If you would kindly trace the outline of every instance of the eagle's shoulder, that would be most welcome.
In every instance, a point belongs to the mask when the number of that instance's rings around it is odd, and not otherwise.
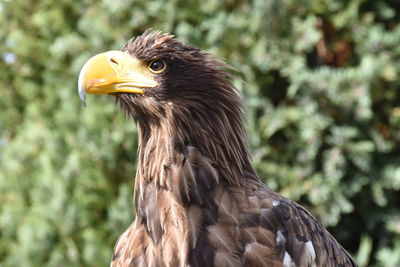
[[[263,243],[268,243],[283,266],[357,266],[354,262],[351,257],[326,229],[303,207],[295,202],[285,198],[273,191],[257,179],[247,179],[246,189],[242,193],[246,195],[247,203],[243,201],[245,208],[241,217],[240,226],[243,232],[251,232],[254,240],[264,240]],[[263,229],[263,231],[253,231],[257,227]],[[253,254],[261,254],[255,248]],[[257,245],[260,245],[261,241],[257,241]],[[251,258],[257,258],[255,255]],[[267,251],[265,248],[262,252]]]

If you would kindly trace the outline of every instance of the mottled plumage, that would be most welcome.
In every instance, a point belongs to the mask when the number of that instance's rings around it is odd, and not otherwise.
[[[117,241],[111,265],[116,266],[326,266],[356,266],[350,256],[313,216],[301,206],[275,193],[260,181],[250,163],[242,117],[242,102],[230,82],[232,76],[227,65],[195,47],[182,44],[170,35],[147,31],[143,35],[129,41],[121,50],[144,62],[148,62],[155,58],[164,60],[167,67],[163,73],[154,75],[158,85],[144,90],[144,94],[117,93],[116,98],[123,111],[137,122],[139,137],[138,166],[135,183],[135,195],[136,219]]]

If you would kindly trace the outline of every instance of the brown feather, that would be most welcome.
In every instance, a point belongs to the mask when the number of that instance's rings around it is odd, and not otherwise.
[[[188,216],[189,226],[189,230],[191,234],[191,240],[192,240],[191,244],[191,248],[193,248],[197,245],[198,236],[203,226],[203,211],[200,207],[193,205],[189,208]]]

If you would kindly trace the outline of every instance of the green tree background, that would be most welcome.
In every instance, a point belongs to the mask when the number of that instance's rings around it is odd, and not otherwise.
[[[254,166],[268,185],[282,194],[301,203],[320,219],[336,237],[355,257],[361,266],[400,266],[400,13],[400,2],[396,0],[251,0],[191,0],[153,1],[105,0],[101,1],[49,0],[0,0],[0,266],[108,266],[115,240],[134,218],[132,199],[137,147],[135,124],[118,110],[110,96],[88,96],[88,108],[82,108],[77,92],[77,76],[82,65],[91,56],[102,51],[119,49],[125,41],[151,27],[176,34],[180,40],[200,47],[224,59],[240,72],[236,85],[244,95],[247,107],[247,126]]]

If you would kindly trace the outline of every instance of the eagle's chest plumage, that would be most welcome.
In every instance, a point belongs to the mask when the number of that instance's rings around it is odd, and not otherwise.
[[[141,179],[136,185],[137,191],[135,197],[137,211],[136,220],[121,236],[116,245],[113,259],[112,266],[279,266],[343,266],[353,266],[349,256],[326,230],[303,208],[275,193],[260,182],[253,174],[245,172],[246,185],[241,186],[229,184],[222,176],[224,171],[213,166],[207,158],[201,155],[196,148],[190,146],[179,152],[173,151],[174,157],[160,165],[161,169],[152,173],[154,179]]]

